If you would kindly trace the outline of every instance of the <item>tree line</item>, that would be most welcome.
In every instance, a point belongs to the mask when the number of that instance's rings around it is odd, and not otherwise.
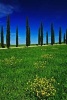
[[[7,19],[7,23],[6,36],[6,45],[8,49],[10,46],[10,18],[8,15]],[[27,47],[31,45],[30,32],[30,28],[28,20],[28,17],[26,20],[26,45]],[[43,44],[43,39],[44,35],[42,34],[44,34],[43,29],[43,25],[41,21],[41,24],[38,30],[38,44],[36,45],[41,45],[41,47],[44,43]],[[4,48],[5,47],[4,42],[4,33],[3,26],[1,26],[0,38],[1,42],[0,40],[1,44],[0,42],[2,48]],[[55,34],[54,30],[53,23],[51,25],[51,45],[55,44]],[[60,26],[59,31],[59,38],[58,43],[61,44],[62,42],[62,30]],[[16,28],[16,47],[18,47],[18,41],[19,43],[18,38],[18,25]],[[67,44],[67,30],[66,28],[66,32],[63,37],[63,42]],[[48,30],[46,33],[46,45],[48,45]]]

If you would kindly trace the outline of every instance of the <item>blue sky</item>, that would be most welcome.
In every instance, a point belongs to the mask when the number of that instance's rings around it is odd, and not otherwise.
[[[8,13],[10,15],[11,33],[11,44],[15,44],[15,37],[16,31],[16,27],[18,24],[19,34],[19,44],[24,44],[26,39],[26,17],[28,17],[30,29],[31,29],[31,43],[38,43],[38,29],[40,26],[41,21],[43,23],[44,31],[44,44],[46,41],[46,37],[45,39],[46,33],[46,31],[48,31],[49,37],[49,43],[50,41],[50,37],[51,39],[50,32],[51,34],[50,26],[52,22],[54,26],[55,35],[55,39],[57,43],[58,41],[59,26],[60,27],[62,28],[62,37],[65,32],[67,27],[67,0],[0,0],[0,26],[3,25],[4,27],[4,39],[6,42],[5,38],[6,34],[6,25],[7,17]]]

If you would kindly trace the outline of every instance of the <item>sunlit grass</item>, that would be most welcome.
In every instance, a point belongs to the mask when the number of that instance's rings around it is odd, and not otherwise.
[[[35,47],[27,48],[8,49],[0,50],[0,100],[35,100],[35,98],[26,97],[25,90],[27,86],[27,83],[30,79],[32,83],[36,77],[36,75],[41,79],[46,77],[47,80],[52,78],[53,77],[55,79],[56,83],[54,86],[56,90],[56,92],[54,96],[54,98],[50,98],[47,100],[67,100],[67,46],[65,45],[55,45],[53,46],[48,46],[42,47],[40,46],[36,48]],[[45,91],[44,89],[43,93]]]

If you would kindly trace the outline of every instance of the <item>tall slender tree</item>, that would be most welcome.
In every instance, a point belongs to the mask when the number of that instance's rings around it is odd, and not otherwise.
[[[26,20],[26,46],[30,46],[30,29],[28,21],[28,17]]]
[[[55,33],[53,29],[53,35],[54,39],[53,37],[53,42],[55,45]]]
[[[16,47],[18,47],[18,25],[16,28]]]
[[[67,43],[67,28],[66,30],[66,45]]]
[[[48,32],[46,32],[46,43],[48,46]]]
[[[28,46],[28,17],[26,20],[26,46]]]
[[[54,31],[53,26],[53,22],[51,25],[51,44],[52,46],[55,42]]]
[[[3,26],[1,26],[1,47],[4,48],[4,35],[3,30]]]
[[[65,34],[64,32],[63,42],[65,43]]]
[[[59,29],[59,44],[61,44],[61,33],[62,35],[61,26]]]
[[[43,44],[43,24],[41,22],[41,47]]]
[[[6,41],[6,45],[8,49],[10,46],[10,19],[8,14],[7,21],[7,28]]]
[[[28,35],[29,41],[28,39],[29,43],[28,45],[30,46],[31,41],[30,40],[30,27],[29,27],[28,31]]]
[[[0,47],[1,45],[1,26],[0,28]]]
[[[40,29],[39,27],[38,34],[38,44],[39,46],[41,41],[40,40],[41,37],[40,34]]]

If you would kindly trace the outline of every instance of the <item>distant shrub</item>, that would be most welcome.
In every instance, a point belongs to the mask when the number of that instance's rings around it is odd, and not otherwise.
[[[35,45],[38,46],[38,44]]]

